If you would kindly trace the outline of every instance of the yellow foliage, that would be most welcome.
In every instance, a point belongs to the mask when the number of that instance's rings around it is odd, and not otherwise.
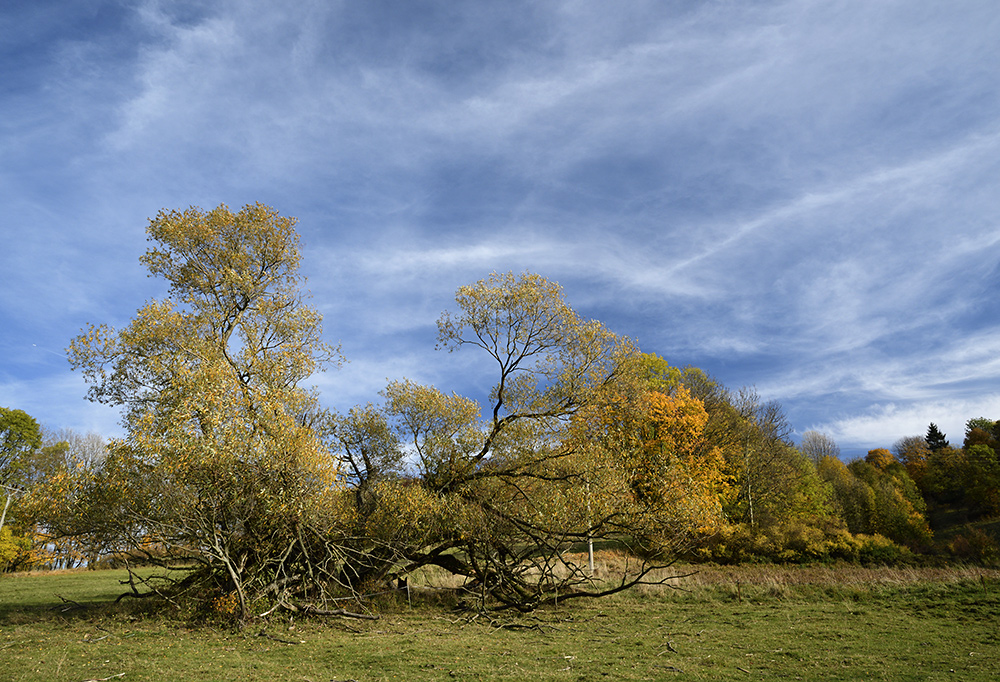
[[[0,572],[9,568],[9,567],[30,564],[30,560],[31,542],[30,538],[14,535],[10,526],[5,526],[0,531]]]
[[[218,596],[212,600],[212,608],[215,612],[225,616],[233,616],[237,614],[239,606],[239,597],[237,591],[233,591]]]
[[[892,453],[888,450],[884,448],[876,448],[878,449],[869,450],[864,460],[878,469],[883,470],[896,461]]]
[[[592,460],[589,477],[604,494],[596,500],[605,514],[616,504],[621,510],[622,500],[631,500],[631,510],[623,510],[652,545],[667,548],[698,531],[708,532],[722,521],[721,501],[728,484],[722,451],[707,440],[704,431],[709,417],[703,404],[682,385],[675,386],[670,393],[646,389],[641,381],[637,384],[624,383],[607,392],[603,401],[578,412],[571,435],[571,443]]]
[[[300,258],[294,220],[256,203],[234,213],[223,205],[211,210],[161,211],[148,225],[151,247],[141,259],[151,273],[169,283],[168,297],[145,304],[123,330],[93,325],[71,342],[70,361],[90,383],[89,398],[124,408],[125,439],[112,441],[100,488],[92,486],[91,514],[99,514],[101,500],[122,517],[108,520],[108,525],[129,540],[167,544],[227,561],[256,549],[263,538],[276,538],[336,497],[338,470],[305,416],[318,411],[314,394],[298,385],[325,364],[339,360],[339,352],[323,342],[319,312],[307,305],[297,270]],[[51,490],[62,493],[59,480]]]

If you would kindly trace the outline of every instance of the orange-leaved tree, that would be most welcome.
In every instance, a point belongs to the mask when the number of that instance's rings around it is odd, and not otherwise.
[[[590,451],[593,462],[592,485],[600,485],[602,477],[613,470],[622,487],[615,493],[619,499],[618,508],[633,536],[640,544],[635,551],[668,557],[686,548],[697,535],[715,527],[723,520],[722,505],[729,483],[721,450],[705,436],[708,415],[701,400],[692,396],[684,385],[676,385],[666,393],[652,389],[639,360],[640,369],[627,389],[609,392],[604,402],[596,403],[578,416],[573,434],[582,449]]]

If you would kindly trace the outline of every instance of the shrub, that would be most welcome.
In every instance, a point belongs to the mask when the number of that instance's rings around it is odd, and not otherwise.
[[[948,549],[955,556],[967,561],[988,565],[995,565],[1000,563],[1000,548],[996,540],[979,528],[970,528],[966,533],[957,535],[949,544]]]
[[[0,572],[16,570],[28,563],[30,557],[31,543],[29,538],[13,535],[11,528],[8,526],[0,529]]]
[[[867,565],[883,565],[899,563],[904,557],[909,558],[909,551],[880,535],[874,535],[868,536],[862,535],[855,538],[859,541],[858,556],[858,562]]]
[[[909,550],[880,535],[851,534],[846,528],[835,523],[811,525],[799,521],[786,524],[776,524],[766,528],[751,529],[744,524],[728,525],[712,535],[703,537],[695,549],[686,558],[696,561],[710,561],[722,564],[732,564],[758,562],[803,563],[842,561],[865,564],[893,564],[912,560],[912,554]]]

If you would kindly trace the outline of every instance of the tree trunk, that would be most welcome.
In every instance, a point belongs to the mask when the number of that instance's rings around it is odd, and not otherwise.
[[[12,494],[8,492],[6,496],[6,499],[3,511],[0,515],[0,531],[4,526],[5,520],[7,512],[11,504],[12,500]]]

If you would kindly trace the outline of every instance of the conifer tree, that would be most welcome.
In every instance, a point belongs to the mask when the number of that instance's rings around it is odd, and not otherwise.
[[[941,432],[935,423],[930,423],[925,439],[930,450],[933,451],[937,451],[949,446],[949,444],[944,433]]]

